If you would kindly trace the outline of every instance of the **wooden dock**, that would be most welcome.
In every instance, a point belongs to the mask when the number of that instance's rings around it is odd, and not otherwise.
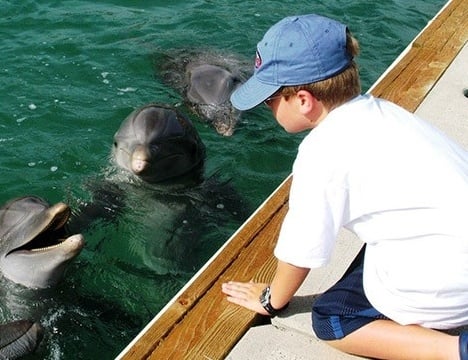
[[[251,280],[265,282],[271,281],[276,267],[273,251],[281,224],[288,208],[288,198],[291,175],[280,186],[192,279],[142,331],[122,352],[116,359],[224,359],[243,336],[252,326],[265,322],[265,318],[235,305],[228,303],[221,291],[221,284],[232,279],[243,281]],[[416,110],[458,54],[468,41],[468,0],[451,0],[445,6],[374,85],[370,91],[375,96],[385,98],[398,104],[412,112]]]

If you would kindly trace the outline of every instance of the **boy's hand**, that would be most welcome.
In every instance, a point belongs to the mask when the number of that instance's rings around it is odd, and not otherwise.
[[[259,283],[249,282],[247,283],[230,281],[222,284],[222,292],[228,295],[227,300],[232,303],[239,305],[263,315],[269,315],[267,311],[262,306],[259,299],[262,292],[268,285],[264,283]]]

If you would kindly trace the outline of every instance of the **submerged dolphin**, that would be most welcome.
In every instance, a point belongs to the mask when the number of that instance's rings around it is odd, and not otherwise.
[[[226,103],[229,99],[232,92],[239,84],[239,80],[229,71],[219,66],[208,64],[202,64],[188,69],[190,77],[190,81],[187,93],[188,99],[192,102],[202,104],[209,104],[220,105]]]
[[[3,275],[14,282],[33,288],[44,288],[52,286],[59,282],[63,275],[68,263],[80,253],[84,245],[83,235],[79,234],[66,237],[64,227],[71,213],[70,208],[65,203],[59,203],[52,206],[42,199],[34,196],[27,196],[12,200],[0,208],[0,270]]]
[[[155,62],[157,75],[161,76],[163,82],[177,90],[183,96],[185,101],[192,111],[198,115],[202,120],[211,124],[220,135],[231,136],[235,130],[241,116],[241,112],[235,109],[231,104],[229,98],[231,94],[251,73],[244,69],[250,69],[250,62],[243,61],[236,56],[212,50],[197,50],[184,49],[182,50],[174,50],[169,53],[157,55]]]
[[[218,133],[225,136],[232,135],[240,116],[240,112],[233,108],[230,102],[230,95],[241,83],[240,79],[228,70],[219,66],[210,64],[202,64],[200,65],[187,67],[188,81],[187,98],[197,112],[210,121]]]
[[[179,112],[173,109],[160,106],[153,104],[149,104],[132,112],[122,123],[114,136],[114,144],[111,157],[118,167],[128,171],[142,180],[149,183],[178,182],[178,183],[190,181],[199,182],[203,171],[205,152],[205,147],[198,134],[189,119]]]
[[[43,337],[43,329],[39,323],[25,320],[20,320],[9,323],[0,325],[0,359],[16,359],[31,353],[37,348]]]

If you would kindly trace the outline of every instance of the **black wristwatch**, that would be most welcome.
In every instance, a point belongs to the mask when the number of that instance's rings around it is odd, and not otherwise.
[[[265,310],[266,310],[271,317],[275,317],[279,313],[285,309],[286,309],[289,303],[288,303],[284,306],[282,308],[278,309],[273,308],[273,307],[270,302],[271,296],[271,291],[270,286],[267,286],[262,292],[262,293],[259,298],[260,302]]]

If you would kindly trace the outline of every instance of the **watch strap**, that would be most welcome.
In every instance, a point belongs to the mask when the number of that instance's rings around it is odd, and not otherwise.
[[[286,309],[289,304],[288,302],[286,305],[279,309],[275,309],[271,304],[270,299],[271,301],[271,291],[270,286],[267,286],[263,291],[261,295],[259,300],[263,307],[268,313],[271,317],[275,317],[279,313],[285,309]]]

